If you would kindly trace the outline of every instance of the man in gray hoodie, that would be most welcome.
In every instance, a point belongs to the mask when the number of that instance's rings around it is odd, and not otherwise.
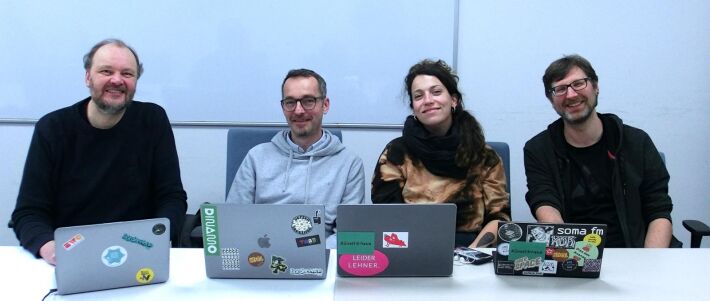
[[[361,204],[365,202],[365,184],[363,163],[359,157],[345,148],[338,138],[327,130],[322,129],[322,118],[330,110],[325,80],[316,72],[306,69],[290,70],[282,84],[282,110],[290,128],[277,133],[270,142],[257,145],[249,151],[237,172],[227,197],[227,203],[266,204],[325,204],[325,224],[328,237],[335,232],[336,209],[339,204]],[[335,242],[330,239],[327,244],[335,246]]]

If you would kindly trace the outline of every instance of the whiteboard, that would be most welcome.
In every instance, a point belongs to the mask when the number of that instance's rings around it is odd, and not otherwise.
[[[325,123],[401,124],[409,111],[402,82],[409,67],[423,58],[443,59],[452,64],[454,49],[456,1],[405,0],[385,1],[370,0],[356,1],[229,1],[136,1],[20,1],[0,0],[0,91],[0,119],[15,118],[36,119],[51,111],[70,105],[89,95],[84,83],[83,56],[94,43],[106,38],[120,38],[136,49],[146,71],[139,80],[135,99],[158,103],[166,109],[172,121],[267,122],[285,122],[279,103],[281,83],[288,70],[302,67],[315,70],[326,79],[332,109],[324,119]]]

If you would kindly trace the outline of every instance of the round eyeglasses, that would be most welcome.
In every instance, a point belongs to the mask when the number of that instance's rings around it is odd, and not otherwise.
[[[314,109],[318,101],[325,98],[321,96],[317,97],[311,96],[306,96],[299,99],[285,98],[281,100],[281,105],[284,110],[289,112],[295,110],[299,102],[304,110],[309,110]]]
[[[554,96],[561,96],[566,95],[567,92],[570,87],[575,91],[579,91],[587,87],[587,82],[591,79],[589,78],[583,78],[574,81],[569,84],[565,85],[560,85],[553,87],[549,90],[552,94]]]

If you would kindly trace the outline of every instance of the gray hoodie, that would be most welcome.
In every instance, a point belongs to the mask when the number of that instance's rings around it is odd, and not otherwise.
[[[236,174],[227,198],[227,203],[258,204],[325,204],[325,222],[327,235],[333,234],[337,205],[342,204],[361,204],[365,202],[365,188],[364,169],[362,161],[358,156],[346,149],[339,139],[324,129],[321,139],[304,151],[289,139],[290,130],[283,130],[275,135],[270,142],[260,144],[251,149],[246,156]]]

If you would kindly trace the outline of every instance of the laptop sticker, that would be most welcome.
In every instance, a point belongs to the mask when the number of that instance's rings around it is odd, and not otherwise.
[[[563,262],[567,260],[569,257],[569,251],[568,253],[567,249],[555,249],[551,257],[555,260],[559,262]]]
[[[595,246],[599,246],[601,243],[602,238],[601,237],[600,235],[595,233],[590,233],[592,234],[587,234],[583,239],[583,241],[591,243],[595,245]]]
[[[291,227],[293,231],[299,234],[304,235],[310,232],[313,226],[311,221],[310,218],[304,215],[299,215],[295,217],[294,217],[291,224]]]
[[[389,259],[385,254],[375,249],[372,254],[346,254],[339,256],[338,263],[342,270],[350,274],[357,276],[373,276],[381,273],[389,266]]]
[[[123,240],[128,242],[137,244],[149,249],[153,247],[153,243],[150,242],[139,238],[135,236],[124,233],[122,237]]]
[[[549,242],[549,246],[551,247],[558,248],[566,248],[564,249],[574,248],[576,244],[576,236],[566,235],[552,235],[550,238]]]
[[[538,270],[544,259],[546,250],[546,244],[544,243],[527,242],[511,241],[510,243],[508,259],[514,261],[514,270],[519,271],[534,268]]]
[[[217,224],[217,206],[211,205],[203,204],[201,210],[202,228],[204,252],[205,256],[213,256],[220,255],[219,252],[220,249],[219,244],[219,234]]]
[[[509,254],[509,243],[499,243],[497,250],[498,254],[505,256],[508,256]]]
[[[575,248],[568,250],[570,258],[575,259],[578,263],[579,266],[584,266],[584,261],[587,259],[597,259],[599,255],[598,248],[593,244],[588,242],[580,241],[576,243]]]
[[[319,268],[290,268],[289,270],[289,274],[296,276],[323,276],[323,269]]]
[[[587,259],[584,261],[584,265],[582,269],[582,272],[600,272],[601,265],[602,259]]]
[[[284,273],[288,268],[287,264],[286,263],[286,259],[280,256],[278,256],[272,255],[271,260],[270,268],[273,274]]]
[[[319,236],[317,235],[311,235],[313,236],[300,237],[295,239],[297,247],[302,247],[316,245],[322,244]]]
[[[109,267],[117,267],[122,265],[126,262],[128,255],[126,249],[120,246],[112,246],[105,249],[104,250],[101,255],[101,259],[104,264]]]
[[[221,252],[222,266],[222,270],[240,270],[240,253],[238,248],[222,248]]]
[[[152,269],[148,268],[141,268],[136,274],[136,279],[139,283],[143,284],[147,284],[151,282],[154,278],[154,273]]]
[[[153,234],[157,235],[161,235],[165,233],[166,229],[166,227],[165,225],[161,223],[157,223],[157,224],[153,226],[152,230]]]
[[[547,244],[549,240],[551,235],[553,234],[554,226],[546,225],[527,225],[527,231],[528,235],[527,236],[526,241],[531,242],[538,242]]]
[[[518,240],[523,236],[522,229],[519,225],[511,223],[507,223],[505,224],[499,228],[498,234],[500,238],[504,241],[510,242],[511,241],[516,241]]]
[[[77,234],[73,236],[73,237],[63,244],[63,248],[67,251],[71,250],[73,248],[80,243],[85,239],[83,235],[81,234]]]
[[[539,272],[545,274],[556,274],[557,272],[557,268],[558,262],[554,260],[544,260],[540,268]]]
[[[315,216],[313,218],[313,223],[316,224],[321,224],[321,215],[320,217],[321,212],[320,210],[316,210],[315,212]]]
[[[573,259],[568,259],[562,263],[562,268],[566,271],[574,271],[577,267],[577,261]]]
[[[383,232],[383,239],[382,244],[383,248],[408,248],[409,244],[408,236],[408,232]]]
[[[373,232],[337,232],[337,247],[338,253],[343,254],[373,254],[374,249],[375,233]]]
[[[248,258],[248,262],[251,266],[258,267],[263,265],[265,261],[265,257],[261,253],[257,252],[253,252],[249,254]]]

